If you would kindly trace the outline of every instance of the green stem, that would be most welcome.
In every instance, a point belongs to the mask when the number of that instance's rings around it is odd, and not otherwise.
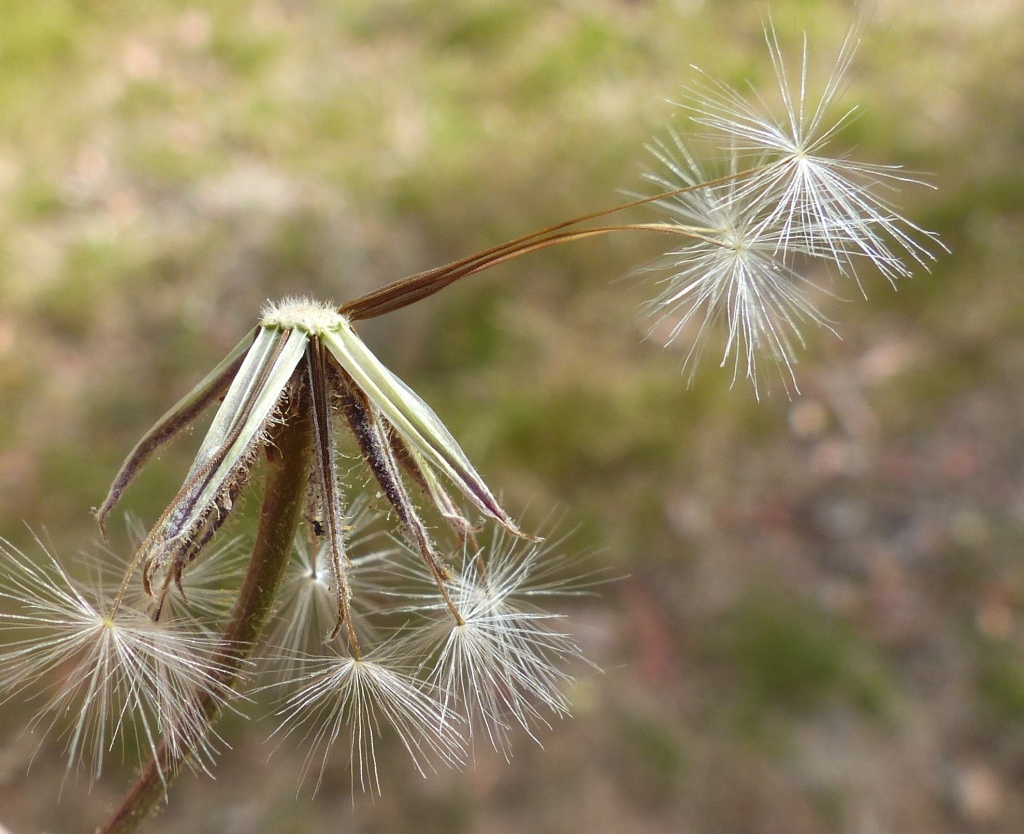
[[[222,711],[222,699],[216,694],[237,685],[244,665],[252,653],[271,612],[273,600],[285,570],[296,530],[303,509],[312,448],[312,425],[304,398],[296,410],[278,430],[269,445],[264,494],[258,530],[248,570],[231,618],[212,661],[219,671],[213,686],[198,695],[199,704],[211,727]],[[189,756],[189,750],[171,750],[164,742],[144,767],[105,826],[97,830],[97,834],[132,834],[163,798]]]

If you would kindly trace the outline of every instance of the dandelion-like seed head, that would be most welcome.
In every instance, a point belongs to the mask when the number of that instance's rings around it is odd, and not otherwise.
[[[463,741],[456,721],[445,713],[433,687],[415,676],[415,668],[407,668],[393,645],[385,644],[361,659],[340,655],[317,661],[315,667],[300,679],[298,690],[288,697],[277,713],[282,722],[278,733],[285,736],[300,732],[308,749],[301,778],[319,768],[315,789],[319,789],[331,751],[339,742],[348,746],[352,789],[380,793],[381,788],[377,757],[377,746],[386,727],[391,729],[410,756],[417,770],[423,775],[437,762],[452,765],[462,764]]]
[[[13,609],[0,613],[0,630],[11,636],[0,652],[0,686],[7,695],[43,688],[44,705],[31,727],[42,727],[44,737],[53,732],[64,738],[68,772],[84,766],[93,782],[101,776],[105,754],[117,746],[137,745],[142,752],[155,755],[162,740],[173,751],[190,751],[197,766],[207,769],[214,753],[216,737],[211,735],[198,695],[201,691],[216,699],[225,699],[229,693],[218,683],[221,667],[211,658],[218,639],[178,621],[155,622],[143,611],[117,603],[103,589],[80,586],[48,552],[38,563],[0,539],[0,597]]]
[[[704,166],[675,132],[651,148],[661,168],[648,176],[659,192],[552,225],[367,293],[341,307],[297,297],[266,306],[257,325],[214,370],[157,422],[128,455],[96,515],[100,525],[147,461],[209,408],[217,410],[180,488],[139,545],[115,593],[76,581],[48,553],[36,563],[0,539],[0,633],[11,637],[0,650],[0,694],[43,691],[43,710],[31,726],[64,738],[69,768],[100,777],[105,757],[118,744],[152,756],[118,813],[141,815],[185,762],[207,769],[217,740],[210,729],[265,630],[268,644],[260,657],[277,675],[267,687],[283,691],[278,736],[301,736],[308,748],[302,776],[318,770],[318,788],[335,745],[348,746],[353,791],[381,791],[377,749],[385,732],[393,733],[422,774],[437,763],[461,764],[479,732],[506,757],[515,732],[529,735],[569,712],[573,667],[585,661],[577,642],[540,600],[578,590],[558,576],[560,542],[543,543],[518,529],[431,406],[377,358],[355,329],[359,322],[418,302],[462,279],[540,249],[623,231],[669,233],[678,244],[656,267],[666,273],[646,311],[667,343],[693,337],[683,365],[692,375],[713,330],[724,331],[720,364],[759,388],[764,356],[776,366],[787,388],[796,388],[795,359],[806,324],[832,329],[816,305],[826,276],[859,282],[859,265],[869,262],[892,283],[931,261],[936,237],[901,216],[888,198],[901,184],[918,182],[894,167],[858,162],[829,149],[855,111],[838,106],[857,44],[851,32],[818,96],[812,94],[806,42],[796,74],[787,63],[770,22],[765,33],[781,106],[703,77],[687,107],[692,121],[711,136],[723,159]],[[245,579],[234,597],[223,593],[232,582],[211,544],[266,456],[266,482],[258,534]],[[400,545],[358,553],[367,516],[339,474],[338,430],[346,430],[404,537]],[[653,203],[664,213],[662,223],[597,222],[602,218]],[[453,548],[422,519],[416,496],[444,520]],[[205,630],[212,621],[224,621],[228,599],[234,602],[221,639]],[[288,566],[288,550],[302,515],[307,521]],[[497,532],[483,548],[476,537],[489,522]],[[132,579],[140,577],[145,599],[135,598]],[[445,557],[462,549],[454,566]]]
[[[326,653],[333,656],[342,647],[337,638],[337,593],[330,543],[322,539],[301,534],[296,537],[292,554],[278,593],[274,618],[262,652],[270,673],[281,683],[291,686],[294,681],[302,679],[309,667],[321,662]],[[387,592],[383,585],[387,578],[386,566],[393,549],[374,546],[384,538],[371,530],[377,515],[361,496],[349,508],[345,534],[345,550],[349,560],[345,574],[352,591],[349,614],[355,631],[373,641],[379,637],[373,618],[380,595]]]
[[[829,259],[845,274],[857,279],[856,262],[861,257],[872,263],[891,283],[912,273],[907,260],[927,269],[934,256],[928,247],[939,244],[936,237],[899,214],[889,198],[902,184],[925,184],[896,167],[855,161],[843,152],[836,154],[829,148],[844,126],[855,117],[856,107],[841,109],[840,100],[859,41],[852,29],[846,36],[827,80],[815,98],[811,90],[809,51],[805,37],[798,71],[792,72],[786,61],[776,31],[769,23],[764,33],[779,93],[780,109],[773,109],[760,94],[749,96],[710,78],[694,91],[694,101],[687,105],[693,120],[711,131],[721,145],[752,163],[753,171],[736,189],[732,197],[753,209],[768,225],[776,228],[779,249],[798,248]]]
[[[781,371],[784,385],[795,388],[796,346],[803,346],[802,326],[809,322],[826,327],[830,326],[812,301],[817,287],[791,264],[795,252],[783,250],[783,233],[736,198],[737,181],[729,178],[719,185],[693,188],[658,202],[674,223],[692,237],[685,245],[669,253],[653,267],[672,271],[659,282],[663,288],[645,310],[655,332],[667,325],[666,343],[674,342],[693,322],[697,326],[684,362],[691,380],[713,330],[722,329],[726,334],[720,363],[723,367],[731,362],[733,382],[741,375],[748,379],[759,393],[759,356],[765,352]],[[676,133],[652,148],[663,169],[649,178],[665,191],[702,185],[710,180]]]
[[[574,680],[568,668],[585,661],[576,640],[559,628],[561,615],[543,609],[533,600],[573,592],[570,581],[556,580],[550,566],[557,561],[548,545],[524,542],[497,532],[489,548],[481,550],[466,547],[449,589],[460,619],[456,621],[439,617],[409,639],[432,667],[428,678],[440,694],[446,714],[457,713],[464,717],[471,741],[476,730],[482,730],[494,748],[506,756],[510,754],[510,731],[517,725],[532,736],[538,726],[549,726],[548,716],[563,717],[571,712],[566,690]],[[442,606],[423,595],[412,599],[410,608],[442,614]]]
[[[347,609],[351,594],[346,568],[344,502],[337,471],[336,416],[343,417],[365,461],[409,537],[432,572],[443,595],[443,573],[432,541],[407,490],[407,480],[420,489],[455,530],[464,534],[473,529],[441,481],[449,481],[479,512],[520,534],[513,520],[505,513],[450,432],[431,409],[416,393],[379,361],[355,332],[348,317],[326,304],[302,298],[267,306],[258,327],[211,374],[169,410],[136,446],[124,463],[97,515],[100,526],[129,484],[158,447],[189,425],[207,407],[220,399],[220,405],[180,490],[141,544],[133,565],[141,563],[144,589],[155,598],[158,617],[174,586],[182,587],[182,576],[232,512],[238,495],[249,483],[255,463],[270,442],[273,431],[297,411],[306,410],[311,419],[314,449],[309,467],[308,516],[317,535],[329,544],[337,627],[348,621],[350,640],[357,641]]]
[[[785,386],[796,390],[796,349],[803,346],[802,328],[808,323],[832,329],[815,305],[819,296],[832,294],[820,281],[831,273],[853,279],[863,293],[857,262],[868,261],[892,282],[911,273],[910,264],[925,266],[934,258],[928,248],[938,239],[900,215],[887,198],[901,184],[920,182],[894,167],[857,162],[828,148],[855,111],[837,106],[858,43],[852,31],[845,39],[833,70],[816,98],[811,93],[808,52],[805,40],[798,73],[791,74],[774,28],[769,24],[764,31],[779,91],[780,109],[773,109],[760,94],[745,94],[704,75],[685,107],[725,157],[725,175],[710,178],[677,133],[651,147],[661,167],[647,178],[669,194],[655,203],[669,214],[667,228],[687,241],[654,265],[669,273],[647,311],[659,332],[668,326],[666,342],[674,342],[691,323],[697,323],[684,364],[691,376],[710,336],[720,325],[726,334],[721,365],[732,364],[733,378],[747,377],[758,394],[759,354],[766,354],[781,371]]]
[[[283,680],[302,677],[307,664],[320,655],[336,629],[338,616],[337,591],[329,546],[320,542],[309,543],[301,534],[296,540],[293,556],[278,592],[275,617],[262,652],[268,663],[268,671]]]

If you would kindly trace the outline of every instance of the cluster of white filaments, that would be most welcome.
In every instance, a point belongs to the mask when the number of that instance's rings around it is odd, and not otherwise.
[[[283,720],[280,735],[302,737],[308,744],[306,770],[325,766],[331,746],[347,738],[351,758],[353,786],[368,790],[380,787],[373,752],[381,724],[391,725],[421,773],[439,763],[457,765],[467,761],[479,732],[505,757],[510,753],[510,735],[516,726],[530,735],[549,718],[567,716],[571,706],[565,689],[572,680],[570,669],[585,664],[579,645],[559,625],[561,617],[540,607],[539,598],[579,594],[582,584],[565,579],[567,563],[557,546],[526,542],[499,532],[485,548],[465,547],[448,586],[450,598],[462,619],[455,622],[413,547],[397,542],[384,555],[378,550],[354,557],[351,572],[355,596],[391,602],[385,610],[368,608],[357,615],[361,620],[381,619],[373,633],[375,647],[354,658],[340,637],[326,640],[316,627],[300,635],[292,611],[321,609],[327,614],[324,590],[312,571],[308,582],[293,585],[282,620],[288,624],[282,635],[293,646],[301,642],[310,652],[286,651],[291,662],[267,688],[288,693],[278,716]],[[305,550],[295,577],[316,564]]]
[[[816,307],[817,297],[832,294],[819,280],[830,270],[852,280],[863,293],[857,266],[868,262],[892,283],[911,274],[911,265],[926,267],[934,258],[928,246],[941,246],[935,236],[902,217],[887,199],[901,184],[920,183],[896,167],[870,164],[828,155],[828,146],[854,114],[854,109],[836,112],[857,43],[851,32],[844,43],[832,73],[815,101],[809,95],[809,60],[806,41],[795,81],[785,63],[775,31],[769,27],[766,38],[780,93],[780,112],[774,112],[759,95],[750,96],[704,76],[704,82],[690,90],[692,100],[683,106],[705,135],[701,138],[725,154],[724,164],[710,177],[678,133],[652,147],[661,168],[647,177],[661,190],[686,189],[657,202],[688,242],[655,264],[670,273],[646,311],[656,324],[651,328],[672,343],[685,332],[690,345],[685,363],[691,374],[715,325],[723,322],[726,335],[720,364],[733,364],[733,378],[743,375],[759,388],[758,354],[767,354],[782,372],[784,384],[795,388],[796,347],[803,344],[801,327],[808,323],[832,328]]]
[[[173,749],[189,750],[193,764],[207,769],[215,749],[198,694],[204,691],[219,699],[228,695],[218,678],[224,667],[216,658],[217,636],[188,621],[176,618],[155,622],[144,609],[119,602],[101,588],[76,581],[47,551],[35,560],[0,539],[2,570],[0,632],[6,637],[0,659],[0,685],[6,694],[33,693],[45,701],[32,726],[63,736],[69,770],[85,764],[90,780],[100,776],[105,754],[119,744],[137,744],[153,755],[162,741]]]
[[[304,535],[297,540],[264,646],[247,675],[259,691],[277,696],[278,743],[296,740],[307,749],[300,780],[312,774],[315,791],[337,746],[347,749],[353,790],[381,791],[377,754],[387,729],[423,775],[440,765],[461,766],[470,760],[478,732],[507,758],[514,727],[531,735],[550,718],[569,715],[570,669],[586,663],[575,641],[558,627],[559,617],[534,604],[535,598],[579,593],[563,579],[567,563],[549,547],[498,533],[487,548],[466,548],[450,582],[450,595],[463,620],[455,622],[413,547],[377,535],[349,539],[349,575],[357,605],[351,610],[365,647],[354,656],[343,632],[335,634],[336,612],[327,546]],[[51,692],[33,726],[65,737],[68,772],[86,764],[90,780],[100,778],[105,754],[117,744],[139,743],[143,752],[155,756],[161,742],[188,751],[192,765],[209,771],[218,738],[210,732],[198,694],[203,693],[221,707],[237,696],[219,683],[218,638],[210,628],[228,612],[213,603],[223,583],[238,582],[238,546],[216,547],[154,622],[148,598],[138,594],[119,601],[93,583],[78,582],[46,551],[41,565],[0,541],[4,569],[0,631],[9,636],[0,658],[0,685],[5,693]],[[351,519],[363,528],[376,526],[372,513],[360,506]]]

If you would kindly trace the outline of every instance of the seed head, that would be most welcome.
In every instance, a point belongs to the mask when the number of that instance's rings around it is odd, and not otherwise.
[[[445,712],[463,716],[471,738],[481,728],[494,748],[508,757],[510,753],[510,731],[516,724],[532,735],[539,725],[548,726],[548,716],[567,717],[571,706],[565,691],[574,680],[567,668],[586,661],[574,639],[558,627],[562,616],[541,608],[534,599],[578,592],[574,580],[556,579],[551,567],[561,562],[549,546],[517,540],[497,532],[489,547],[481,550],[464,547],[461,564],[452,579],[450,593],[462,621],[436,616],[408,639],[431,667],[429,679],[443,701]],[[408,609],[441,615],[441,607],[425,594],[411,594]]]
[[[797,243],[734,196],[738,186],[734,178],[720,184],[687,191],[658,202],[674,222],[698,236],[659,261],[654,268],[668,267],[673,272],[660,280],[663,289],[645,310],[656,326],[670,322],[666,342],[674,342],[691,322],[699,322],[683,367],[688,367],[691,380],[711,330],[722,323],[727,334],[720,365],[732,364],[733,382],[742,374],[759,390],[759,356],[766,352],[783,374],[783,382],[797,387],[793,367],[796,360],[795,347],[804,345],[800,327],[809,322],[830,327],[813,302],[816,286],[792,265]],[[710,180],[676,133],[669,143],[660,143],[652,148],[662,166],[661,172],[648,178],[667,190],[699,185]]]
[[[84,765],[91,781],[100,778],[105,754],[115,746],[138,745],[139,753],[154,754],[162,739],[174,750],[192,751],[197,765],[205,770],[212,759],[216,740],[211,734],[197,695],[201,692],[225,700],[229,693],[218,683],[219,665],[211,659],[217,638],[179,621],[154,622],[145,612],[116,602],[103,589],[79,585],[47,551],[37,562],[0,539],[0,598],[12,604],[13,610],[0,613],[0,630],[10,636],[0,652],[0,686],[7,696],[42,687],[43,707],[31,726],[43,728],[44,736],[54,731],[64,738],[68,772]]]
[[[414,668],[406,667],[390,646],[386,644],[360,659],[339,655],[317,661],[314,668],[299,680],[299,687],[277,712],[282,723],[278,732],[286,736],[301,730],[308,750],[302,778],[319,763],[318,790],[332,747],[347,736],[353,790],[380,792],[376,747],[386,727],[395,733],[422,775],[437,761],[449,764],[461,764],[463,742],[454,718],[445,715],[434,688],[416,677]]]
[[[676,133],[651,148],[661,167],[647,178],[666,191],[686,190],[656,201],[670,216],[666,226],[686,242],[654,265],[671,272],[647,310],[659,326],[668,323],[668,342],[674,341],[689,323],[699,321],[685,364],[692,374],[711,332],[719,322],[727,334],[721,364],[733,364],[733,380],[744,375],[758,392],[759,354],[766,354],[781,370],[785,386],[796,388],[794,366],[804,324],[832,327],[815,306],[819,296],[832,294],[822,281],[829,275],[850,278],[864,292],[857,267],[868,261],[892,283],[934,260],[930,246],[941,246],[936,237],[900,215],[889,200],[900,184],[922,184],[898,168],[855,161],[830,147],[856,111],[837,107],[858,42],[851,32],[844,41],[833,70],[817,97],[812,96],[806,40],[795,80],[789,71],[775,31],[769,22],[764,34],[779,90],[780,109],[773,109],[759,93],[746,94],[701,74],[704,81],[691,88],[686,110],[724,157],[720,176],[710,177]]]

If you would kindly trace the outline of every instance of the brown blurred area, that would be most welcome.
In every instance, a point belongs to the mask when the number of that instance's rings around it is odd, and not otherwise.
[[[760,400],[710,360],[689,389],[679,371],[686,349],[647,342],[635,309],[651,290],[650,276],[616,282],[656,255],[661,242],[622,235],[523,258],[360,329],[378,354],[434,406],[509,509],[528,520],[558,509],[595,562],[624,578],[566,605],[567,625],[602,672],[579,668],[571,719],[517,740],[510,763],[480,743],[470,768],[421,776],[388,739],[379,750],[383,797],[352,796],[343,756],[329,767],[319,794],[295,786],[303,752],[266,740],[273,723],[228,717],[216,777],[185,776],[145,832],[313,832],[867,834],[1014,833],[1024,818],[1024,217],[1024,2],[800,3],[769,5],[784,47],[796,56],[806,30],[816,71],[826,73],[851,23],[863,37],[845,98],[861,115],[840,137],[862,159],[925,171],[935,190],[911,187],[894,199],[917,224],[938,231],[952,252],[893,291],[881,277],[864,274],[868,295],[825,302],[841,338],[814,332],[796,370],[799,397],[777,385]],[[619,191],[639,190],[647,142],[675,118],[694,64],[730,84],[771,85],[760,4],[605,0],[594,2],[227,0],[221,2],[9,0],[0,5],[0,535],[31,552],[34,534],[69,556],[96,545],[91,513],[136,438],[240,339],[268,300],[299,293],[343,302],[366,290],[617,200]],[[22,734],[33,704],[0,705],[0,822],[14,834],[93,831],[130,781],[134,763],[113,760],[96,787],[64,775],[59,743]],[[129,493],[126,507],[151,522],[176,490],[198,439],[174,444]]]

